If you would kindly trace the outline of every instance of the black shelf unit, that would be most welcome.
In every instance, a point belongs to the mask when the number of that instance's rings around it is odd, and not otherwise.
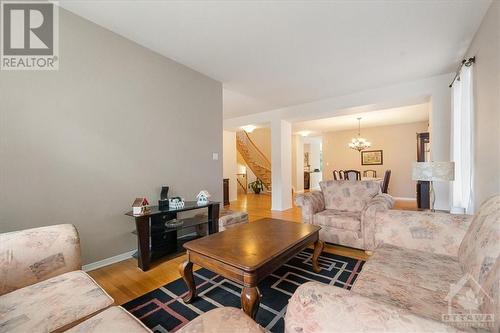
[[[161,208],[157,206],[150,207],[150,210],[145,214],[136,216],[129,212],[125,215],[135,217],[136,230],[133,233],[137,235],[138,243],[138,250],[135,256],[138,260],[138,267],[145,271],[149,270],[151,262],[160,259],[168,259],[179,255],[185,252],[183,245],[187,242],[213,233],[218,232],[219,202],[210,202],[204,205],[199,205],[193,201],[188,201],[183,208],[177,209]],[[207,209],[209,214],[203,214],[193,217],[178,219],[178,212],[182,212]],[[166,227],[165,224],[172,219],[183,221],[183,225],[173,228]]]
[[[155,250],[151,249],[150,255],[151,261],[162,260],[169,260],[184,254],[186,251],[182,246],[187,242],[203,237],[204,236],[192,235],[186,235],[176,239],[176,247],[171,251],[163,251]],[[138,259],[138,250],[133,255],[134,258]]]

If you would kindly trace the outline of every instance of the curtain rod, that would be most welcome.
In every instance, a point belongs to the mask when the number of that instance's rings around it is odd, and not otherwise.
[[[468,59],[463,59],[457,70],[453,79],[449,86],[450,89],[452,87],[454,82],[459,78],[461,68],[465,65],[466,67],[470,67],[474,62],[475,64],[475,56]]]

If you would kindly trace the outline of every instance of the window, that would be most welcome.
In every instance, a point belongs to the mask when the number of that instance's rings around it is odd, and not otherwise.
[[[452,213],[462,213],[473,214],[473,115],[474,111],[473,90],[473,67],[471,62],[469,65],[462,66],[459,76],[453,84],[452,91],[452,136],[451,140],[452,148],[452,159],[455,163],[455,180],[452,184]]]

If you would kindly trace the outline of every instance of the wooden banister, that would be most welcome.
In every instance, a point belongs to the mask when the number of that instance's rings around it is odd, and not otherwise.
[[[262,181],[266,188],[270,190],[271,186],[271,163],[264,154],[255,144],[251,139],[246,132],[241,131],[236,134],[237,140],[237,149],[245,161],[247,165],[258,178]]]
[[[241,131],[246,137],[247,139],[251,144],[258,152],[262,157],[268,164],[269,165],[271,165],[271,163],[267,158],[264,153],[260,150],[250,137],[245,131]]]

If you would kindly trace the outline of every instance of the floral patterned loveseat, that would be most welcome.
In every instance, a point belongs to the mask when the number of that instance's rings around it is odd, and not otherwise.
[[[372,251],[375,246],[373,238],[376,214],[387,210],[393,207],[394,201],[390,195],[381,193],[379,182],[373,181],[331,180],[320,182],[321,191],[315,191],[297,195],[295,199],[296,204],[301,207],[302,217],[302,222],[321,226],[320,239],[327,242]]]
[[[335,332],[432,332],[483,331],[499,332],[500,302],[499,286],[500,282],[500,194],[484,202],[475,217],[440,213],[390,210],[377,215],[374,238],[377,248],[364,266],[351,291],[314,282],[303,284],[296,290],[288,305],[285,321],[286,333]]]

